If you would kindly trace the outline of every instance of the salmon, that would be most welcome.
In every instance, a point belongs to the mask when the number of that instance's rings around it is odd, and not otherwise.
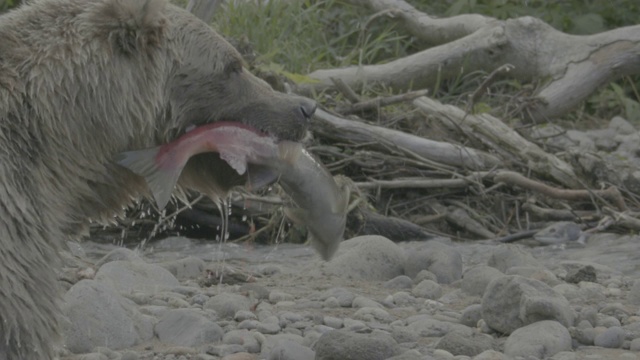
[[[145,178],[149,188],[159,208],[164,208],[169,201],[181,173],[189,158],[197,154],[207,152],[217,152],[239,175],[248,174],[248,185],[254,188],[262,186],[277,179],[282,187],[291,199],[291,204],[285,209],[285,213],[294,223],[307,227],[310,243],[324,260],[328,260],[334,255],[343,239],[349,196],[349,188],[344,184],[339,185],[324,165],[298,143],[290,141],[277,141],[247,126],[233,122],[217,122],[195,128],[173,141],[158,147],[121,153],[115,159],[118,164]]]

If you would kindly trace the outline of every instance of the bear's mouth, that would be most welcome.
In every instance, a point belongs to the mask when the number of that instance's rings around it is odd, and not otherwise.
[[[260,136],[273,138],[272,139],[276,142],[283,140],[283,139],[270,131],[266,129],[261,129],[242,121],[232,120],[221,120],[217,121],[208,123],[206,122],[188,125],[184,129],[176,138],[192,131],[200,127],[207,125],[215,124],[219,124],[222,126],[232,126],[248,130]]]

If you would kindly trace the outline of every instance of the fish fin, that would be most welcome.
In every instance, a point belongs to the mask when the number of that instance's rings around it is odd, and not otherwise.
[[[268,185],[273,183],[277,180],[280,175],[278,172],[266,166],[259,165],[253,164],[249,164],[247,172],[247,188],[251,191],[260,189]]]
[[[156,162],[156,157],[160,148],[159,147],[135,151],[124,152],[117,155],[115,159],[118,164],[145,178],[148,186],[154,198],[159,209],[164,209],[170,199],[181,172],[181,168],[174,169],[170,168],[165,169],[160,167]]]
[[[294,223],[301,226],[306,226],[308,235],[307,240],[311,245],[320,255],[324,261],[329,261],[336,252],[343,239],[345,220],[344,214],[334,214],[331,216],[338,216],[343,218],[335,223],[342,223],[336,230],[338,231],[332,236],[317,236],[318,234],[314,233],[314,228],[308,224],[312,224],[313,218],[308,211],[298,207],[286,207],[284,210],[286,216]],[[330,233],[331,229],[324,229],[328,232],[323,231],[323,233]],[[322,238],[327,238],[328,240],[323,241]]]

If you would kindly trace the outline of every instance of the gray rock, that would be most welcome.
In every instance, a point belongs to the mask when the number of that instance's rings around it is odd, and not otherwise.
[[[178,279],[182,280],[187,279],[195,279],[201,276],[205,268],[205,263],[202,259],[195,257],[191,256],[186,258],[160,263],[158,265],[166,269],[171,273]]]
[[[256,338],[253,333],[247,330],[232,330],[226,333],[225,333],[222,340],[223,344],[231,345],[234,344],[242,346],[246,352],[253,353],[259,353],[261,348],[260,344]]]
[[[401,292],[397,292],[392,295],[392,300],[394,305],[403,307],[406,306],[411,306],[417,304],[419,300],[417,298],[410,294],[406,292],[400,291]]]
[[[114,261],[129,261],[134,262],[139,261],[143,261],[137,253],[129,249],[125,248],[116,248],[107,254],[95,263],[95,267],[99,269],[103,265],[109,262]]]
[[[277,323],[266,323],[262,322],[261,324],[260,322],[256,328],[257,331],[263,334],[269,334],[271,335],[279,333],[281,329],[280,325]]]
[[[493,267],[483,265],[479,265],[467,269],[462,276],[461,289],[468,294],[476,296],[482,296],[489,283],[494,279],[504,275],[502,272]]]
[[[191,309],[175,309],[167,312],[164,315],[155,326],[155,332],[161,342],[178,346],[194,347],[222,340],[223,330],[220,326],[208,319],[201,313],[197,310]]]
[[[628,296],[628,300],[631,304],[636,305],[640,305],[640,279],[634,281],[629,291]]]
[[[630,347],[629,350],[632,351],[640,351],[640,338],[635,338],[637,339],[633,339],[630,343]]]
[[[406,327],[421,337],[441,337],[452,331],[458,331],[465,334],[471,335],[474,331],[465,325],[453,323],[448,321],[443,321],[427,317],[425,317],[418,320],[411,322]]]
[[[323,322],[325,325],[335,329],[340,329],[343,325],[344,321],[340,318],[328,316],[323,317]]]
[[[141,314],[133,302],[121,296],[111,287],[93,280],[82,280],[71,287],[64,297],[63,312],[70,321],[63,322],[63,330],[67,349],[75,353],[86,353],[98,346],[108,346],[112,349],[120,349],[130,347],[153,338],[153,325],[150,318]]]
[[[390,280],[386,281],[383,285],[384,288],[391,289],[410,289],[413,285],[413,280],[409,277],[405,275],[400,275]]]
[[[630,122],[623,118],[619,116],[614,116],[607,127],[613,130],[617,133],[621,135],[626,135],[631,134],[636,132],[636,130]]]
[[[240,286],[239,291],[240,293],[247,294],[253,298],[260,300],[268,298],[270,291],[265,287],[261,285],[254,283],[247,283]]]
[[[362,296],[358,296],[353,299],[353,301],[350,307],[357,308],[372,307],[383,308],[383,306],[379,303],[374,300]]]
[[[270,352],[267,357],[268,360],[314,360],[315,356],[315,352],[308,347],[304,346],[297,342],[289,340],[283,340],[276,345]]]
[[[386,310],[380,308],[374,307],[364,307],[359,309],[354,313],[353,317],[358,320],[361,320],[367,322],[374,322],[389,323],[395,320]]]
[[[210,345],[206,347],[206,353],[212,355],[225,359],[229,359],[229,357],[235,354],[244,352],[242,345],[232,344],[228,345],[224,344],[221,345]],[[176,360],[187,359],[183,356],[182,356]],[[167,358],[172,360],[177,359],[174,357]]]
[[[467,326],[472,327],[476,327],[478,322],[482,317],[482,308],[481,304],[473,304],[464,309],[461,316],[460,323]]]
[[[562,276],[561,272],[564,271],[565,275],[571,272],[584,267],[588,265],[592,266],[595,270],[598,281],[603,281],[611,278],[612,276],[621,274],[619,272],[607,266],[593,262],[587,261],[578,261],[566,260],[559,263],[560,270],[555,272],[561,276]]]
[[[493,350],[487,350],[474,357],[473,360],[507,360],[507,358],[503,353]]]
[[[237,311],[246,310],[250,310],[252,303],[250,299],[242,295],[229,293],[223,293],[208,299],[204,306],[205,309],[211,309],[215,311],[221,319],[233,319]]]
[[[493,350],[493,338],[489,335],[473,332],[469,336],[468,332],[461,332],[453,331],[448,333],[444,336],[436,343],[435,348],[447,351],[454,355],[458,355],[475,356],[487,350]]]
[[[277,347],[281,342],[290,341],[300,344],[304,344],[304,338],[300,335],[284,333],[274,335],[269,335],[265,337],[262,341],[262,345],[260,354],[259,359],[264,359],[268,357],[271,353],[273,349]]]
[[[533,236],[535,240],[545,245],[556,245],[574,241],[579,241],[582,234],[581,226],[573,222],[565,221],[561,221],[552,224],[540,230]]]
[[[370,334],[357,334],[343,330],[334,330],[322,335],[316,344],[315,348],[316,352],[316,360],[341,360],[345,359],[356,360],[384,360],[394,356],[399,355],[401,351],[396,341],[390,335],[378,332],[374,332]]]
[[[413,278],[422,270],[427,270],[436,275],[438,284],[449,284],[457,280],[461,279],[463,266],[461,254],[454,248],[441,242],[432,241],[426,243],[418,249],[414,249],[409,252],[407,256],[407,260],[404,266],[405,274]]]
[[[340,307],[351,307],[356,296],[353,292],[344,288],[336,287],[338,288],[332,288],[325,291],[321,293],[318,297],[321,300],[326,300],[330,298],[335,298]]]
[[[391,330],[391,336],[399,343],[413,343],[417,342],[420,337],[413,329],[407,327],[401,326],[394,326]]]
[[[592,327],[571,327],[569,330],[571,337],[576,341],[581,344],[589,346],[594,344],[594,340],[596,335],[596,330]]]
[[[431,299],[439,299],[442,295],[442,290],[441,286],[437,283],[433,281],[429,280],[424,280],[416,285],[411,291],[414,296],[422,298]]]
[[[517,266],[535,266],[533,267],[543,268],[543,266],[528,252],[520,246],[509,244],[504,244],[495,248],[490,257],[487,264],[505,273],[512,267]]]
[[[595,336],[594,341],[594,345],[607,348],[621,348],[625,338],[625,333],[624,329],[619,326],[614,326],[609,328],[603,332]]]
[[[549,358],[559,352],[564,351],[570,351],[572,347],[571,337],[568,330],[561,324],[556,321],[544,320],[525,326],[514,331],[507,339],[504,346],[504,354],[510,357],[514,357],[519,356],[524,357],[528,357],[532,356],[539,359]]]
[[[381,236],[366,235],[350,239],[342,242],[340,251],[331,261],[323,262],[321,266],[324,273],[333,275],[344,278],[355,279],[383,281],[391,279],[403,274],[403,269],[405,261],[405,253],[401,248],[390,240]]]
[[[431,272],[427,270],[420,270],[417,274],[413,279],[413,283],[416,284],[420,283],[423,280],[431,280],[437,282],[438,280],[437,276]]]
[[[293,295],[283,292],[274,290],[269,293],[269,298],[268,296],[269,301],[273,304],[275,304],[282,301],[292,301],[295,299]]]
[[[545,268],[536,267],[532,266],[514,266],[509,268],[505,274],[508,275],[518,275],[543,282],[552,287],[562,283],[556,276],[553,272]]]
[[[516,276],[506,276],[493,280],[488,286],[482,299],[482,317],[491,328],[500,332],[508,334],[521,327],[542,320],[555,320],[568,327],[573,324],[575,314],[567,299],[542,282],[515,275]]]
[[[401,354],[390,358],[386,360],[430,360],[434,358],[428,357],[426,359],[424,355],[423,355],[418,351],[414,349],[410,350],[408,350]]]
[[[176,277],[163,267],[157,265],[140,262],[118,261],[109,262],[100,267],[95,277],[96,282],[97,281],[111,286],[121,293],[125,294],[129,294],[133,292],[154,293],[171,289],[180,285]]]
[[[568,270],[565,278],[565,282],[577,284],[583,281],[588,282],[593,282],[593,283],[597,282],[596,270],[593,266],[589,265],[585,265],[585,266]]]
[[[100,353],[86,353],[88,354],[83,354],[79,356],[79,360],[110,360],[108,356],[104,354]]]

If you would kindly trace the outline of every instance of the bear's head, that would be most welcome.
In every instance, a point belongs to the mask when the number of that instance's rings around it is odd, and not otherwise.
[[[163,61],[162,68],[167,71],[160,76],[165,76],[166,100],[164,114],[168,128],[179,132],[191,126],[222,120],[227,121],[238,121],[281,139],[298,140],[302,138],[308,126],[308,122],[316,107],[315,102],[306,98],[276,92],[269,85],[246,70],[238,52],[209,26],[183,9],[167,4],[165,0],[104,0],[95,11],[94,23],[99,32],[108,39],[116,56],[134,57],[147,56],[149,62]]]
[[[157,92],[149,98],[162,97],[162,102],[154,104],[157,119],[153,123],[156,143],[164,143],[172,140],[194,126],[217,121],[241,122],[278,139],[299,140],[303,137],[316,107],[315,102],[303,97],[276,92],[269,85],[246,70],[241,57],[237,51],[208,25],[183,9],[167,4],[165,0],[95,0],[96,4],[90,14],[94,33],[110,46],[112,64],[121,68],[117,63],[130,61],[137,64],[146,64],[149,69],[140,69],[146,78],[135,80],[139,90]],[[180,180],[180,185],[211,194],[224,192],[233,185],[241,184],[246,180],[237,174],[214,153],[196,155],[188,163]],[[125,77],[139,77],[134,67]],[[140,82],[153,85],[145,88]]]

